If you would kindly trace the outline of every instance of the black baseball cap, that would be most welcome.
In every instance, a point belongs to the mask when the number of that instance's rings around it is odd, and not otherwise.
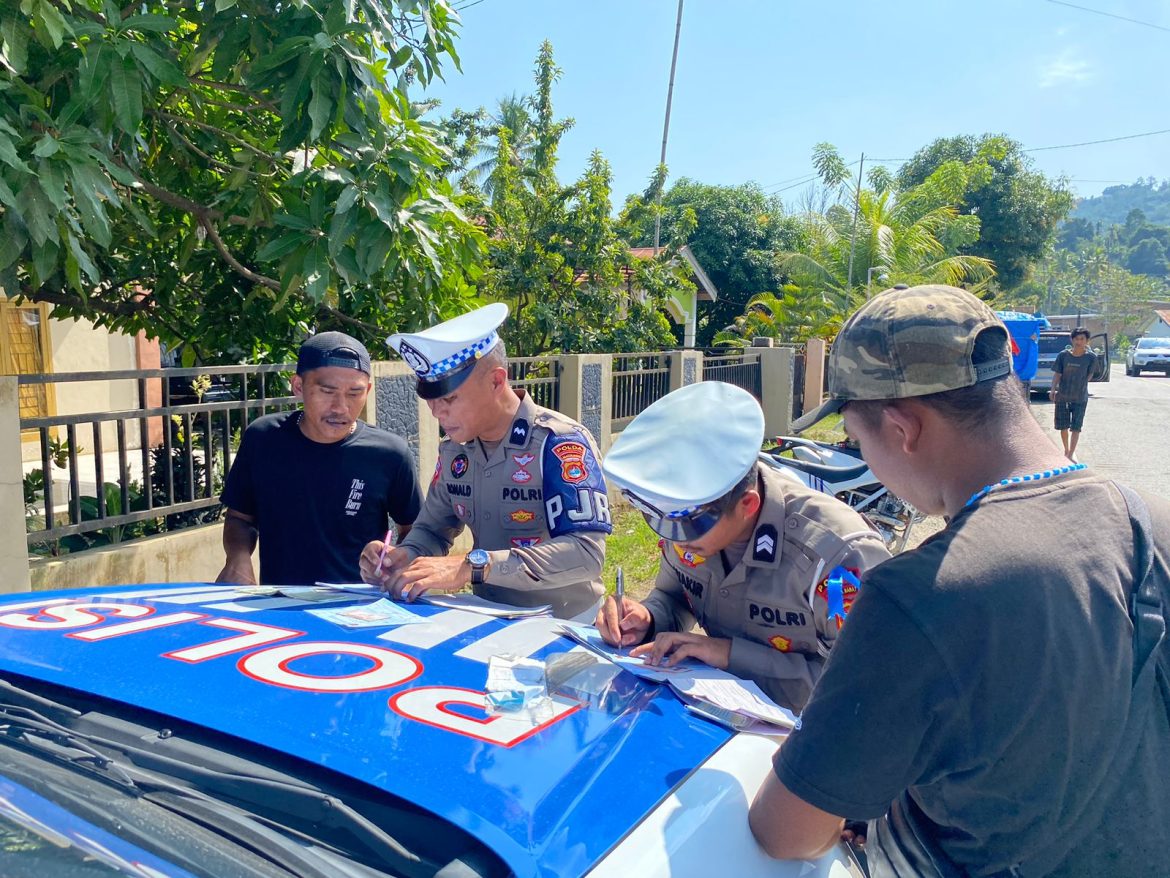
[[[307,339],[299,350],[296,372],[299,376],[314,369],[334,366],[354,369],[367,375],[371,375],[371,363],[369,353],[363,344],[349,335],[335,331],[319,333]]]

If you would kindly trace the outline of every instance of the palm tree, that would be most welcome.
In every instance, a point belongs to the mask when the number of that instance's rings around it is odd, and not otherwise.
[[[766,292],[757,294],[748,301],[744,314],[737,318],[733,324],[718,332],[713,339],[713,344],[740,348],[748,346],[755,337],[767,337],[781,341],[802,343],[812,337],[835,334],[841,318],[833,302],[824,294],[804,290],[789,284],[780,293]]]
[[[524,171],[532,166],[537,146],[537,130],[530,113],[531,97],[520,97],[514,94],[498,101],[496,112],[489,117],[483,128],[489,139],[483,143],[477,153],[477,163],[467,169],[465,179],[479,186],[489,197],[493,190],[492,176],[500,159],[500,131],[506,132],[506,144],[505,151],[508,162],[524,176]]]
[[[978,218],[960,214],[953,204],[942,203],[936,192],[923,185],[899,196],[889,191],[861,190],[855,231],[852,210],[842,205],[833,205],[822,214],[806,216],[807,250],[777,254],[778,266],[801,289],[819,291],[844,312],[866,294],[866,275],[881,272],[890,284],[946,283],[980,290],[994,275],[994,265],[986,258],[956,254],[956,250],[978,237]],[[851,287],[847,280],[851,246],[854,254],[854,276],[860,280]]]

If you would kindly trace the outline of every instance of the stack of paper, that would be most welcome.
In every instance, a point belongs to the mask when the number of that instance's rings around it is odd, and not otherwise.
[[[418,601],[435,606],[466,611],[501,618],[524,618],[551,615],[551,606],[545,605],[530,607],[521,607],[490,601],[469,593],[439,593],[425,593]]]
[[[688,706],[694,706],[698,714],[736,729],[771,734],[784,734],[795,725],[796,717],[792,712],[776,704],[754,683],[692,659],[685,659],[672,667],[652,666],[605,642],[594,627],[564,623],[560,626],[562,633],[589,649],[642,678],[668,684]]]

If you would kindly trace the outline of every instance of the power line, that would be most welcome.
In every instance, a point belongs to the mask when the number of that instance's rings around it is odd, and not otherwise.
[[[1116,19],[1168,32],[1170,32],[1170,28],[1148,22],[1127,17],[1104,11],[1078,5],[1060,0],[1046,0],[1048,2]]]
[[[1032,152],[1071,148],[1092,145],[1115,142],[1134,139],[1170,133],[1170,129],[1164,129],[1155,131],[1084,142],[1050,146],[1023,149],[1022,152]]]

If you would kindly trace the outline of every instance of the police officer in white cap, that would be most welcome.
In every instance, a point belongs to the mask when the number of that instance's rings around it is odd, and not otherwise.
[[[604,472],[661,538],[662,558],[655,588],[645,601],[607,599],[594,624],[611,645],[640,645],[632,653],[669,666],[688,656],[754,681],[780,705],[800,710],[808,698],[857,589],[860,572],[889,557],[879,536],[848,506],[757,462],[764,434],[764,416],[757,401],[743,389],[721,382],[700,382],[672,392],[639,414],[621,434],[604,462]],[[689,632],[696,620],[707,634]]]
[[[509,313],[506,304],[495,303],[418,333],[392,335],[387,341],[418,374],[417,395],[426,400],[445,433],[424,507],[406,539],[395,548],[373,540],[363,551],[360,563],[363,579],[381,584],[393,595],[410,601],[429,590],[453,591],[470,584],[477,596],[518,606],[551,605],[557,617],[593,619],[604,592],[600,580],[607,534],[612,531],[605,483],[594,441],[582,425],[558,413],[536,405],[524,390],[513,389],[509,382],[505,349],[496,330]],[[471,528],[475,548],[465,556],[446,556],[463,527]]]

